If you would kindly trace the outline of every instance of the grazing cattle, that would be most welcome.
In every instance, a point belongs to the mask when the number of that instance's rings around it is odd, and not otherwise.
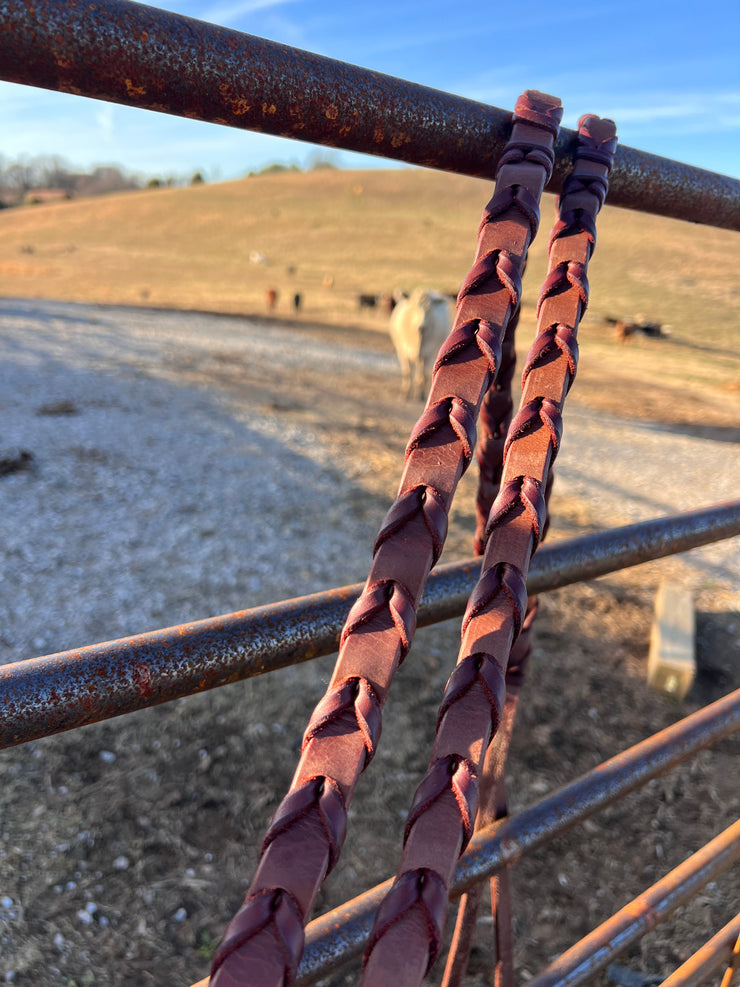
[[[634,323],[630,323],[623,320],[616,320],[614,324],[615,328],[615,337],[617,341],[623,343],[637,331],[637,325]]]
[[[380,311],[387,316],[390,316],[397,303],[397,299],[390,293],[385,293],[380,296],[379,303]]]
[[[671,327],[667,325],[651,322],[644,322],[639,325],[639,331],[645,335],[652,338],[662,338],[671,334]]]
[[[407,298],[401,299],[396,305],[390,317],[389,331],[400,364],[402,376],[402,392],[406,398],[416,397],[423,398],[426,392],[432,368],[440,348],[452,327],[452,313],[448,298],[430,290],[417,289]]]
[[[607,321],[613,324],[615,328],[615,337],[618,342],[624,343],[632,336],[639,333],[650,338],[663,338],[671,334],[671,327],[660,323],[647,321],[641,316],[637,316],[636,321],[632,322],[608,318]]]
[[[370,309],[375,309],[377,304],[378,298],[376,294],[360,294],[358,297],[358,308],[361,312],[364,308]]]

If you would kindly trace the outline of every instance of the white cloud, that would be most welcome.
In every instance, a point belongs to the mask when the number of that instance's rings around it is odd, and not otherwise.
[[[269,9],[289,3],[301,2],[299,0],[233,0],[233,2],[218,3],[205,9],[200,16],[204,20],[214,23],[224,24],[236,21],[242,17],[256,12]]]
[[[114,134],[114,105],[110,103],[103,103],[95,113],[94,117],[97,128],[98,134],[103,141],[109,145],[113,142]]]
[[[618,125],[644,130],[649,127],[658,132],[693,134],[718,130],[736,129],[738,117],[733,111],[738,99],[738,94],[730,92],[686,93],[679,92],[670,94],[659,92],[636,94],[633,103],[626,100],[620,104],[602,106],[601,113],[615,120]]]

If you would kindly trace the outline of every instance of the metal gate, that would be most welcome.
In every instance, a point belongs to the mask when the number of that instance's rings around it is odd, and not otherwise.
[[[491,178],[511,148],[513,114],[266,41],[120,0],[80,5],[53,0],[9,0],[0,11],[2,79],[361,152],[467,175]],[[2,670],[2,745],[8,747],[335,652],[349,608],[362,599],[363,587],[351,586],[297,600],[6,666]],[[735,692],[614,758],[522,812],[466,833],[467,848],[457,865],[448,890],[453,897],[471,893],[484,880],[507,869],[529,851],[740,727],[740,692]],[[740,501],[540,547],[529,568],[527,591],[534,594],[740,534]],[[537,986],[583,983],[740,856],[740,823],[735,824],[534,978]],[[609,169],[609,203],[740,231],[740,182],[619,145],[612,166],[590,144],[587,159]],[[309,984],[334,971],[386,931],[373,926],[390,881],[309,924],[298,972],[286,961],[285,983]],[[429,577],[417,614],[420,626],[462,614],[479,581],[480,559],[437,568]],[[700,983],[726,969],[722,987],[729,987],[737,963],[740,914],[668,981],[671,986]],[[568,193],[572,163],[583,135],[555,127],[551,133],[552,167],[534,154],[549,190]],[[376,705],[371,689],[362,717],[368,760],[374,750]],[[429,487],[422,497],[424,521],[434,540],[443,526]],[[546,511],[520,484],[517,494],[527,502],[537,541]],[[413,621],[404,598],[392,603],[393,620],[403,638]],[[518,106],[516,120],[542,129],[543,106]],[[414,449],[437,427],[428,408],[410,443]],[[405,506],[390,513],[379,542],[396,532]],[[526,224],[535,225],[532,203],[521,195],[518,206]],[[508,599],[521,594],[513,576],[502,574]],[[459,435],[471,435],[462,410],[453,424]],[[337,716],[337,701],[320,715],[322,724]],[[532,134],[513,150],[531,155]],[[450,972],[447,984],[460,983],[465,969]],[[333,826],[331,807],[322,809],[325,828]],[[515,276],[502,270],[498,276],[502,285]],[[517,418],[516,436],[528,428]],[[211,983],[223,983],[217,971]]]

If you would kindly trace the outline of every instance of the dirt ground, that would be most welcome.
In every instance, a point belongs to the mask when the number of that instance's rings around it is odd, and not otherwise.
[[[2,758],[2,842],[0,850],[0,973],[9,984],[74,986],[190,985],[204,976],[223,929],[243,898],[266,826],[289,783],[308,716],[324,690],[334,659],[330,656],[299,667],[6,751]],[[686,701],[678,703],[645,687],[645,668],[654,594],[661,577],[680,568],[680,562],[654,563],[542,596],[531,669],[520,705],[508,771],[511,810],[515,812],[628,746],[740,686],[740,614],[708,590],[697,598],[698,679]],[[514,870],[516,958],[519,979],[523,981],[740,816],[737,734],[523,860]],[[460,643],[457,620],[419,631],[411,655],[399,672],[386,710],[381,748],[357,792],[341,862],[320,894],[317,915],[393,873],[410,796],[426,766],[436,708]],[[231,364],[215,360],[170,366],[181,380],[227,392],[240,388],[241,400],[271,408],[293,427],[321,432],[333,444],[340,462],[362,461],[365,492],[345,505],[347,520],[381,516],[387,506],[387,471],[398,473],[406,439],[420,409],[377,394],[375,378],[359,375],[330,390],[309,373],[251,383],[246,393]],[[617,969],[592,981],[635,987],[658,982],[735,915],[740,897],[740,869],[736,866],[619,959],[636,979]],[[598,519],[588,505],[556,494],[553,503],[553,539],[594,529]],[[473,482],[461,487],[445,560],[471,555]],[[482,913],[467,983],[490,984],[492,956],[490,919]],[[732,440],[737,424],[734,404],[726,413],[695,399],[682,426],[701,428],[708,418]],[[341,331],[303,325],[302,330],[341,346],[346,339]],[[387,352],[386,338],[369,332],[361,340],[370,351]],[[581,407],[591,391],[606,414],[604,390],[585,380]],[[634,388],[628,410],[639,413],[651,396]],[[356,968],[325,980],[332,987],[356,982]],[[671,406],[650,404],[651,415]],[[611,411],[625,412],[623,397]]]

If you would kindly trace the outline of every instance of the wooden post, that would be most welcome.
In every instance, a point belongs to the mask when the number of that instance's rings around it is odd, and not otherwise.
[[[689,691],[696,674],[695,647],[695,620],[692,594],[690,590],[674,583],[664,581],[659,587],[656,598],[648,661],[648,682],[651,687],[682,700]]]

